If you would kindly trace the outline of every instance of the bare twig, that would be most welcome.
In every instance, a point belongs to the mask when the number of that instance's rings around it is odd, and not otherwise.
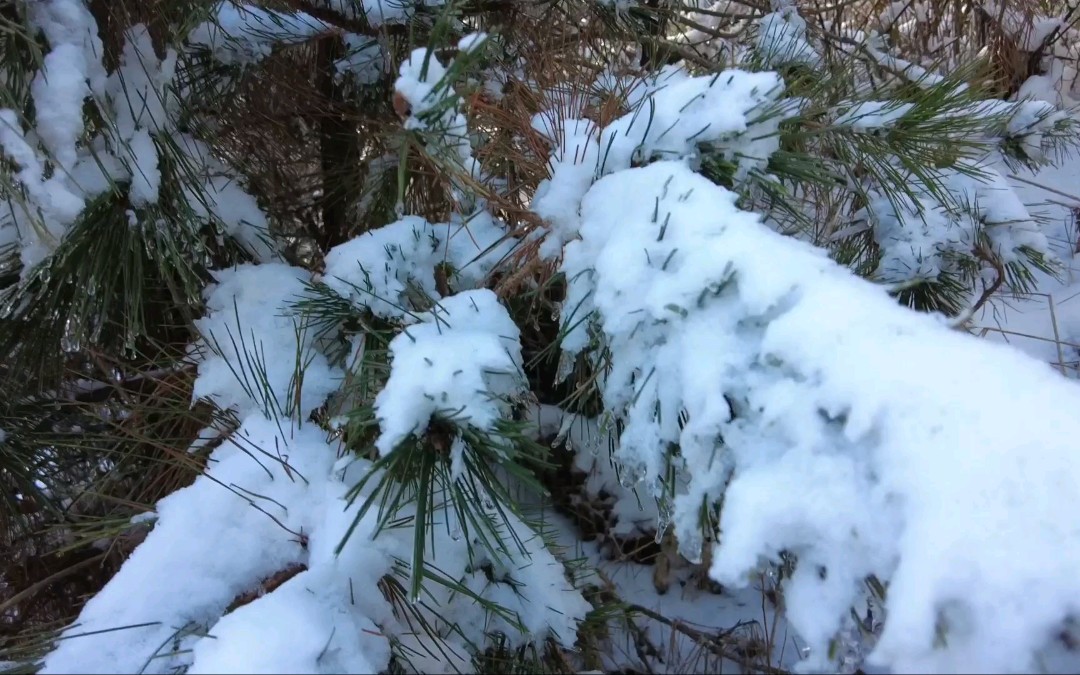
[[[973,315],[981,309],[994,293],[998,291],[1004,282],[1006,277],[1005,271],[1001,261],[987,251],[983,246],[978,246],[975,251],[976,256],[993,267],[996,273],[996,278],[991,284],[985,287],[982,294],[977,301],[971,308],[970,313]]]
[[[631,603],[627,608],[631,612],[638,613],[648,618],[663,624],[689,638],[699,645],[707,649],[718,656],[736,663],[745,668],[755,671],[772,675],[786,675],[787,671],[764,664],[756,663],[736,653],[726,646],[723,641],[745,624],[739,624],[715,635],[711,635],[690,627],[678,619],[671,619],[643,606]]]

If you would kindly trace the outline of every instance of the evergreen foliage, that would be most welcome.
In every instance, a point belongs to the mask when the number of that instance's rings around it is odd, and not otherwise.
[[[1022,95],[1001,72],[1001,43],[1016,26],[983,10],[938,9],[955,30],[973,21],[998,31],[992,55],[959,38],[936,64],[911,52],[929,38],[905,31],[894,4],[856,3],[850,11],[796,2],[625,0],[300,0],[253,2],[194,0],[17,0],[0,3],[0,397],[0,532],[11,562],[0,570],[0,658],[21,672],[455,672],[573,672],[657,663],[641,621],[665,622],[721,662],[777,673],[804,657],[808,668],[855,670],[872,651],[887,668],[1026,668],[1077,606],[1066,596],[1017,613],[1015,634],[988,597],[1018,598],[1016,579],[954,580],[946,568],[993,558],[1006,535],[974,543],[905,504],[950,505],[937,481],[959,480],[973,453],[948,444],[984,443],[1001,462],[976,474],[999,501],[956,509],[957,525],[1014,533],[1015,521],[1076,503],[1067,481],[1080,474],[1064,440],[1021,438],[991,412],[956,421],[938,408],[973,391],[994,397],[1031,382],[1030,406],[1080,397],[1034,364],[958,333],[995,294],[1031,294],[1039,278],[1060,271],[1039,224],[1007,184],[1001,166],[1037,168],[1066,160],[1080,138],[1068,110]],[[707,587],[740,585],[755,570],[809,649],[786,658],[736,626],[714,638],[631,602],[569,544],[599,536],[660,567],[688,561]],[[1037,481],[1062,476],[1046,503],[1024,498],[1006,478],[1018,466]],[[1067,21],[1031,44],[1025,66],[1051,64]],[[1079,589],[1056,569],[1037,580],[1065,595]],[[1028,523],[1033,547],[1068,527]],[[1074,532],[1061,535],[1060,560],[1080,563]],[[851,373],[880,368],[885,395]],[[938,606],[954,582],[962,612]],[[634,655],[616,655],[617,635],[631,635]],[[922,557],[934,545],[948,550],[936,567]],[[889,357],[920,360],[904,368],[877,364]],[[882,606],[898,617],[882,634]],[[907,473],[943,472],[920,483]]]

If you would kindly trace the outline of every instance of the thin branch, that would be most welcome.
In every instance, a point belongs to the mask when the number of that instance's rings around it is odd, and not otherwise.
[[[677,619],[670,619],[641,605],[630,604],[626,607],[629,611],[638,613],[648,618],[663,624],[689,638],[699,645],[707,649],[722,658],[732,661],[745,668],[772,675],[787,675],[787,671],[764,664],[758,664],[732,651],[721,641],[733,632],[739,625],[717,635],[710,635],[689,626]]]
[[[984,246],[979,246],[975,251],[976,257],[991,265],[995,270],[997,276],[994,281],[990,285],[985,287],[983,292],[976,303],[972,306],[970,312],[973,316],[1004,283],[1006,276],[1004,268],[1001,261],[987,251]]]

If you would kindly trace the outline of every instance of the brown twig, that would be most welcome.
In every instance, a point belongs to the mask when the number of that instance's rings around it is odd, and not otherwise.
[[[265,579],[255,588],[236,597],[226,610],[226,614],[252,602],[263,596],[272,592],[291,579],[308,569],[304,563],[294,563]]]
[[[990,285],[985,287],[983,292],[976,303],[972,307],[970,311],[972,316],[981,309],[994,293],[1001,287],[1005,280],[1006,276],[1004,268],[1001,261],[987,251],[984,246],[981,245],[975,249],[975,256],[991,265],[995,270],[997,275],[995,279]]]
[[[714,636],[695,629],[676,619],[671,619],[643,606],[635,604],[631,604],[626,607],[631,612],[636,612],[648,618],[663,624],[689,638],[699,645],[705,648],[720,657],[734,662],[745,668],[754,670],[771,675],[787,675],[787,671],[764,664],[756,664],[731,650],[721,641],[732,633],[743,624],[735,626]]]

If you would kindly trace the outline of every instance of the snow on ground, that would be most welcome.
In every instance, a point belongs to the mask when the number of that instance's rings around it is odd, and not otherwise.
[[[1061,279],[1036,271],[1037,287],[1035,294],[1021,299],[998,295],[980,312],[973,322],[976,334],[994,341],[1006,342],[1041,360],[1051,363],[1069,378],[1080,378],[1080,258],[1075,254],[1078,238],[1073,209],[1080,211],[1080,155],[1065,158],[1060,166],[1047,167],[1037,173],[1022,169],[1015,171],[1002,170],[1034,217],[1040,220],[1053,252],[1059,257],[1062,264]]]
[[[634,629],[617,619],[609,621],[610,643],[603,662],[607,672],[645,665],[653,673],[739,672],[740,661],[790,670],[808,650],[762,593],[778,584],[774,576],[764,576],[745,589],[715,588],[716,594],[700,583],[705,572],[677,562],[670,575],[669,591],[659,594],[654,583],[654,567],[606,555],[602,540],[582,541],[579,528],[566,517],[546,507],[542,515],[551,540],[562,559],[581,563],[580,584],[612,585],[620,601],[656,615],[653,619],[639,612],[634,613]],[[539,424],[542,438],[557,433],[577,454],[574,466],[590,475],[586,489],[592,494],[603,491],[616,496],[611,513],[617,521],[608,534],[630,537],[648,534],[659,516],[649,497],[623,487],[606,458],[606,445],[598,440],[601,433],[595,422],[564,413],[554,406],[541,406],[530,413],[532,421]],[[704,645],[711,639],[721,638],[726,653],[735,659],[721,659],[716,649]],[[533,508],[542,508],[533,495],[524,492],[516,496]],[[769,656],[756,652],[769,644]],[[741,647],[745,654],[735,653]]]
[[[803,645],[774,606],[765,599],[763,592],[776,582],[766,577],[755,587],[734,590],[724,589],[719,595],[698,587],[686,567],[674,573],[674,584],[663,596],[654,589],[652,567],[604,559],[593,542],[583,552],[596,569],[618,586],[622,600],[645,608],[701,635],[711,637],[727,636],[726,642],[738,645],[748,653],[747,662],[766,663],[765,659],[751,656],[756,645],[773,644],[767,664],[789,670],[798,662]],[[661,650],[661,661],[656,659],[650,664],[655,672],[672,673],[729,671],[736,663],[728,659],[722,660],[702,644],[699,638],[658,621],[640,617],[636,623],[647,630],[650,642]],[[625,631],[612,645],[612,658],[633,661],[636,655],[633,636]],[[734,647],[724,650],[734,653]]]

